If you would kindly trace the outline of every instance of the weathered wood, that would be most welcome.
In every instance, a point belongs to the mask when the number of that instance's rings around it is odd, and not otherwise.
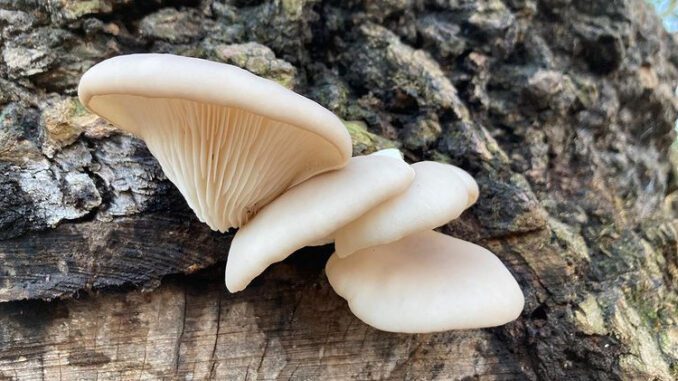
[[[678,376],[678,153],[673,130],[678,112],[678,47],[675,36],[668,36],[644,1],[480,0],[355,1],[107,0],[76,1],[0,0],[0,379],[412,379],[675,380]],[[331,291],[322,270],[332,246],[305,250],[266,272],[242,293],[228,295],[223,286],[223,265],[231,235],[214,233],[198,222],[141,141],[122,134],[82,108],[75,97],[78,78],[92,64],[110,56],[141,51],[170,52],[232,63],[277,81],[320,102],[348,122],[356,154],[393,144],[400,146],[409,160],[438,160],[457,164],[476,176],[482,193],[476,206],[441,230],[492,249],[515,275],[526,295],[526,307],[519,321],[493,329],[423,335],[398,335],[375,331],[353,317],[344,302]]]
[[[480,377],[502,379],[525,378],[529,368],[528,359],[507,345],[500,330],[492,330],[426,335],[397,335],[380,332],[366,326],[352,316],[341,299],[329,287],[322,272],[323,261],[329,253],[298,254],[293,262],[280,264],[245,292],[233,295],[225,294],[221,277],[223,268],[217,268],[190,278],[180,277],[166,280],[161,287],[150,293],[111,293],[61,302],[15,302],[1,306],[0,375],[19,380],[63,379],[101,380],[142,379],[227,379],[231,380],[380,378],[413,379]]]
[[[33,233],[30,239],[18,238],[0,241],[0,258],[3,262],[3,273],[0,277],[0,301],[27,299],[50,299],[73,294],[81,290],[137,285],[155,288],[163,275],[177,273],[189,273],[212,264],[226,257],[231,236],[216,233],[197,221],[190,211],[170,213],[146,213],[143,218],[119,218],[109,222],[91,221],[74,224],[63,224],[54,229]]]

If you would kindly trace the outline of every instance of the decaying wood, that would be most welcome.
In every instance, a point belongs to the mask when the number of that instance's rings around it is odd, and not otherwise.
[[[394,335],[373,330],[353,318],[342,300],[332,292],[322,273],[322,259],[327,259],[327,253],[308,252],[293,262],[280,265],[245,292],[233,295],[224,294],[220,268],[189,278],[183,277],[170,279],[150,294],[136,292],[107,294],[60,302],[13,302],[2,307],[2,329],[8,339],[1,341],[2,355],[0,362],[3,376],[23,380],[56,379],[157,379],[162,378],[255,380],[260,379],[394,378],[415,379],[491,376],[505,379],[522,378],[529,367],[524,357],[502,345],[504,335],[498,331],[467,332],[430,335]],[[466,348],[464,355],[449,357],[461,348]]]
[[[678,154],[673,130],[678,108],[678,46],[643,0],[591,1],[533,0],[397,1],[238,0],[76,1],[0,0],[0,380],[51,379],[417,379],[672,380],[678,378]],[[438,160],[459,165],[476,176],[482,193],[476,206],[441,230],[485,246],[497,254],[518,280],[526,296],[526,307],[519,320],[499,328],[423,335],[396,335],[373,330],[352,316],[346,304],[331,291],[322,269],[332,247],[306,249],[267,271],[242,293],[228,294],[223,286],[223,265],[232,235],[214,233],[198,222],[141,141],[125,135],[81,107],[76,98],[77,80],[89,66],[112,55],[146,51],[182,54],[235,64],[274,80],[318,101],[345,120],[358,155],[389,145],[399,145],[408,160]]]
[[[109,222],[91,221],[74,224],[63,224],[54,229],[33,233],[30,240],[16,239],[0,241],[0,258],[4,259],[3,267],[4,273],[0,290],[0,300],[49,299],[76,293],[80,290],[139,285],[151,288],[159,285],[159,280],[164,274],[189,273],[212,264],[226,257],[231,236],[218,234],[196,221],[190,211],[168,214],[162,213],[146,213],[143,218],[119,218]]]

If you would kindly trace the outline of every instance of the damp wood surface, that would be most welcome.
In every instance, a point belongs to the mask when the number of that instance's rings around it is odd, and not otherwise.
[[[0,380],[199,380],[340,379],[499,380],[674,380],[678,378],[678,148],[674,128],[678,112],[678,37],[667,34],[646,1],[477,0],[459,1],[418,0],[358,1],[284,0],[106,0],[76,1],[0,0]],[[86,111],[77,100],[77,82],[84,71],[104,58],[135,52],[175,53],[237,65],[303,94],[339,115],[352,135],[355,156],[388,147],[400,147],[408,161],[435,160],[460,166],[476,177],[481,191],[477,204],[440,231],[487,247],[504,262],[525,292],[526,306],[519,320],[498,328],[419,335],[394,334],[376,331],[352,316],[346,303],[330,289],[323,268],[333,246],[305,249],[266,271],[243,293],[229,294],[223,284],[223,272],[232,233],[219,234],[199,222],[143,143]]]

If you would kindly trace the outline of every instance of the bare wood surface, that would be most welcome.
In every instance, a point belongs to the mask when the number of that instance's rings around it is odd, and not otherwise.
[[[106,294],[61,302],[27,302],[2,306],[2,327],[3,336],[0,368],[4,377],[23,380],[59,379],[110,380],[145,379],[231,379],[238,380],[374,378],[415,379],[473,377],[489,377],[501,379],[524,378],[527,358],[502,344],[502,332],[493,330],[429,335],[393,335],[374,330],[355,319],[347,309],[344,302],[332,292],[321,271],[321,262],[310,256],[327,257],[327,253],[305,253],[295,260],[316,264],[283,263],[242,294],[226,295],[223,290],[219,268],[190,278],[173,278],[151,293],[136,292]],[[464,354],[451,359],[463,347]]]

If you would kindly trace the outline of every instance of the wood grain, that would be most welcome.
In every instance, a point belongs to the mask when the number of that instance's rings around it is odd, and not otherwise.
[[[322,271],[322,262],[329,256],[326,250],[299,253],[291,260],[277,265],[242,293],[228,295],[222,283],[223,267],[216,266],[194,275],[165,278],[162,285],[153,292],[103,293],[82,296],[73,300],[0,303],[0,379],[27,380],[104,380],[205,379],[223,380],[390,379],[447,379],[476,378],[509,379],[524,378],[528,361],[503,339],[506,328],[424,335],[393,334],[376,331],[353,317],[344,301],[331,290]]]

